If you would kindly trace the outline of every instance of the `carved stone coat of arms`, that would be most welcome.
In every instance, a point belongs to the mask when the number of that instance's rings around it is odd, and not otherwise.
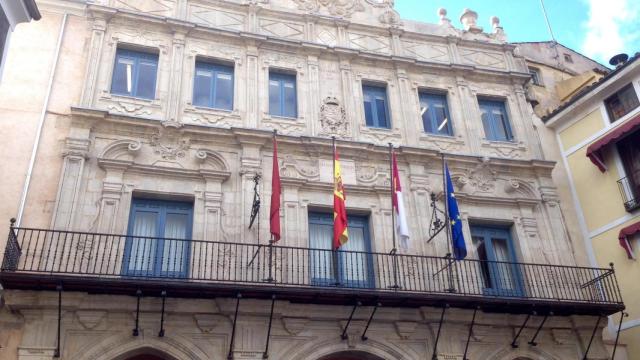
[[[336,97],[328,97],[324,99],[320,109],[321,134],[326,135],[334,135],[344,137],[349,137],[349,126],[346,117],[346,112]]]

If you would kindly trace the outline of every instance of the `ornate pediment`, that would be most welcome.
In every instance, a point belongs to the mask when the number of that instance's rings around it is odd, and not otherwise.
[[[333,16],[349,18],[354,12],[361,12],[365,10],[362,0],[293,0],[297,3],[300,10],[312,12],[327,12]]]

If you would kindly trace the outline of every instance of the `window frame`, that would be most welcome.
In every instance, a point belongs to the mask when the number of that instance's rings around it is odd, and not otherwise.
[[[481,121],[485,132],[485,139],[489,141],[500,142],[514,142],[515,138],[511,124],[511,118],[507,109],[507,103],[505,99],[490,98],[484,97],[479,97],[477,98]],[[494,108],[502,111],[503,115],[503,123],[506,139],[499,138],[496,126],[497,119],[494,118],[493,113]],[[490,132],[488,135],[484,126],[484,120],[482,119],[483,111],[483,107],[487,107],[491,110],[487,114],[491,117],[489,127]]]
[[[309,262],[309,271],[310,281],[312,285],[321,286],[335,286],[336,284],[347,287],[364,288],[374,288],[376,279],[375,275],[372,248],[371,230],[369,225],[370,215],[356,215],[348,214],[348,228],[362,228],[363,231],[364,253],[367,270],[364,280],[347,280],[345,275],[349,273],[342,267],[343,261],[348,254],[355,254],[355,257],[362,252],[345,251],[341,248],[336,251],[338,264],[337,270],[338,272],[337,277],[333,274],[328,274],[333,276],[329,278],[325,277],[313,277],[314,273],[313,265],[311,259]],[[314,224],[326,226],[333,226],[334,223],[333,214],[322,210],[318,211],[309,210],[308,214],[307,225],[309,233],[308,236],[309,242],[311,239],[311,225]],[[326,255],[330,254],[329,260],[332,271],[335,269],[333,261],[337,260],[332,255],[333,238],[328,238],[328,249],[311,248],[309,243],[310,258],[314,256],[314,251]]]
[[[159,277],[170,278],[188,278],[191,269],[189,268],[191,252],[191,242],[193,234],[193,214],[194,206],[193,202],[183,201],[149,199],[145,197],[134,197],[131,200],[127,228],[127,234],[123,256],[121,274],[125,276]],[[157,217],[156,228],[156,236],[152,239],[157,242],[154,251],[153,262],[150,270],[138,269],[133,270],[129,269],[134,238],[136,238],[133,234],[135,220],[138,212],[156,213]],[[162,271],[164,244],[167,240],[165,237],[165,222],[167,213],[176,214],[182,214],[187,216],[187,220],[186,235],[184,241],[182,265],[183,271],[178,272],[174,271]],[[145,239],[143,236],[138,239]]]
[[[486,271],[488,272],[482,276],[487,280],[491,281],[488,287],[483,287],[483,293],[495,296],[522,296],[524,293],[524,285],[523,276],[517,264],[518,260],[514,241],[511,232],[510,226],[488,225],[484,224],[470,223],[469,228],[473,248],[478,256],[476,247],[474,243],[474,238],[479,237],[483,238],[487,260],[477,259],[479,265],[483,268],[482,272]],[[503,237],[506,242],[509,259],[506,263],[496,259],[496,253],[494,241],[496,237]],[[503,269],[505,267],[510,270],[513,280],[513,290],[502,286],[504,281]]]
[[[613,124],[614,123],[623,118],[634,110],[640,107],[640,100],[637,91],[632,81],[630,83],[622,87],[612,94],[603,100],[603,103],[609,119],[609,122]],[[615,97],[619,97],[619,94],[630,89],[635,96],[635,107],[626,110],[626,112],[617,117],[613,113],[611,108],[610,103]]]
[[[388,88],[387,84],[372,83],[364,82],[362,84],[363,106],[365,125],[370,128],[381,129],[391,129],[391,122],[389,98],[388,92]],[[372,106],[372,113],[371,125],[367,119],[365,103],[368,95],[369,97],[371,93],[375,93],[379,93],[375,95],[384,95],[384,102],[386,122],[385,126],[380,126],[380,119],[379,119],[377,106]]]
[[[194,68],[192,92],[192,106],[201,107],[218,110],[229,111],[233,111],[235,104],[235,66],[231,64],[214,61],[210,61],[203,59],[199,59],[197,58],[195,62]],[[209,98],[206,105],[195,103],[196,87],[196,79],[198,70],[206,70],[212,72],[212,79],[209,85]],[[231,75],[230,108],[218,107],[215,106],[216,102],[218,73],[219,74]]]
[[[532,84],[538,86],[544,86],[541,77],[541,73],[539,69],[534,67],[528,67],[529,73],[532,77]]]
[[[131,97],[139,99],[154,100],[156,99],[158,79],[159,61],[159,53],[145,49],[135,49],[128,47],[118,46],[116,50],[111,77],[111,82],[110,93],[114,95]],[[131,93],[114,91],[114,78],[116,74],[116,68],[120,58],[126,58],[134,61],[132,68]],[[155,75],[153,81],[153,96],[149,97],[138,95],[139,90],[138,85],[141,61],[152,62],[155,69]]]
[[[423,105],[423,100],[429,103],[429,107],[421,117],[424,132],[431,135],[453,137],[454,135],[453,126],[448,104],[448,95],[446,92],[442,92],[427,90],[418,90],[418,96],[420,107],[420,111],[422,111]],[[448,120],[446,126],[446,133],[437,130],[438,126],[437,122],[435,119],[435,109],[430,105],[436,103],[437,100],[441,100],[444,105],[445,117]],[[431,113],[431,117],[429,119],[433,131],[428,131],[427,129],[425,117],[427,113]]]
[[[298,110],[298,88],[297,83],[298,77],[296,73],[288,72],[275,69],[269,69],[268,74],[268,81],[267,85],[268,93],[268,112],[270,116],[292,119],[297,119],[299,115]],[[295,96],[295,100],[293,106],[293,116],[286,114],[285,87],[285,82],[292,82]],[[277,112],[271,108],[271,81],[277,81],[278,83],[279,99]]]

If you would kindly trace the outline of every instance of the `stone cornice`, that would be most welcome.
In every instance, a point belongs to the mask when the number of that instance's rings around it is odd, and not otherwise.
[[[236,127],[224,128],[193,125],[184,125],[181,129],[185,135],[213,136],[218,139],[222,137],[234,138],[239,144],[253,144],[257,146],[262,146],[271,141],[274,131],[268,130]],[[140,128],[155,129],[161,126],[160,121],[130,116],[115,115],[103,110],[76,107],[72,107],[70,111],[74,122],[81,126],[86,120],[95,126],[97,119],[102,123],[109,123]],[[326,137],[278,135],[279,146],[284,149],[293,146],[298,146],[307,151],[322,155],[332,154],[332,140]],[[489,161],[492,166],[516,169],[524,169],[533,170],[549,177],[556,163],[552,161],[539,159],[532,159],[526,160],[489,157]],[[340,148],[341,155],[357,158],[364,154],[368,157],[374,156],[382,158],[386,157],[388,153],[388,147],[360,141],[337,139],[337,143]],[[411,159],[418,161],[440,161],[441,152],[431,149],[408,146],[400,146],[396,151],[401,161]],[[447,160],[453,164],[459,164],[467,166],[475,165],[486,157],[478,155],[445,153]]]
[[[337,46],[332,47],[303,40],[289,40],[250,32],[229,30],[211,27],[181,19],[170,18],[153,15],[139,13],[123,9],[117,9],[89,3],[88,9],[93,15],[103,13],[110,16],[119,16],[139,22],[147,22],[160,25],[165,25],[172,29],[178,27],[195,35],[201,34],[206,35],[216,35],[239,39],[267,47],[273,45],[279,48],[290,47],[294,50],[299,48],[310,49],[338,55],[348,54],[353,57],[388,62],[395,64],[409,64],[422,68],[446,70],[454,72],[463,70],[468,76],[469,72],[475,74],[509,78],[526,84],[530,77],[530,74],[506,70],[500,70],[456,63],[444,63],[424,61],[409,57],[394,55],[388,55]],[[514,49],[503,43],[494,44],[459,38],[455,37],[457,44],[481,49],[498,51],[502,53],[510,52]],[[423,34],[404,31],[405,34],[416,40],[421,40],[428,42],[448,43],[450,36],[440,36],[432,34]],[[350,24],[349,27],[367,32],[375,32],[388,33],[388,28],[374,26],[362,24]],[[290,15],[290,13],[268,10],[279,16]],[[328,20],[323,17],[318,17],[319,22]]]

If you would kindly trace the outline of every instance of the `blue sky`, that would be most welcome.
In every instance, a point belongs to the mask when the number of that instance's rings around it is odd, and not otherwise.
[[[631,55],[640,50],[640,16],[640,1],[636,0],[544,0],[548,15],[557,41],[606,65],[610,57],[621,52]],[[489,18],[494,15],[499,17],[502,25],[510,41],[545,41],[551,39],[544,18],[539,0],[395,0],[395,8],[403,18],[433,23],[438,21],[437,8],[444,7],[448,12],[448,16],[454,26],[461,28],[459,17],[464,8],[469,8],[479,13],[478,24],[486,30],[490,30]]]

